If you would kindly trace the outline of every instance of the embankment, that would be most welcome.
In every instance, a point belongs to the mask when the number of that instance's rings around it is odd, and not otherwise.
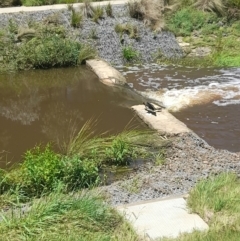
[[[67,5],[59,5],[35,7],[4,8],[0,9],[0,28],[7,28],[10,22],[17,25],[18,31],[21,28],[31,28],[31,25],[42,22],[42,23],[47,24],[51,23],[57,26],[63,26],[72,38],[80,42],[84,42],[96,47],[99,57],[115,65],[121,65],[125,63],[125,60],[123,56],[123,47],[130,46],[139,53],[139,61],[143,62],[151,62],[157,57],[159,53],[169,58],[176,57],[181,57],[183,54],[173,34],[166,31],[159,33],[153,32],[152,30],[145,26],[143,22],[129,17],[128,10],[126,5],[127,1],[115,1],[110,3],[112,4],[113,17],[108,17],[104,11],[104,17],[97,21],[97,23],[90,18],[84,17],[79,28],[73,28],[71,25],[72,11],[68,10]],[[138,38],[133,38],[127,33],[120,34],[116,33],[115,28],[117,24],[129,24],[137,28],[137,32]],[[104,7],[109,2],[103,2],[99,3],[92,3],[95,7],[100,5]],[[84,8],[83,4],[74,5],[76,10],[80,12],[80,6]]]

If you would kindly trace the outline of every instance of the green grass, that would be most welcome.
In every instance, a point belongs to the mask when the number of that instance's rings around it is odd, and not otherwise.
[[[208,23],[214,23],[217,21],[217,17],[215,14],[211,13],[206,13],[202,11],[194,9],[190,7],[186,7],[181,9],[172,15],[169,16],[167,22],[167,28],[178,36],[190,36],[193,31],[195,30],[199,30],[204,27],[206,27],[210,28]]]
[[[182,234],[179,238],[173,239],[164,239],[162,240],[187,241],[235,241],[239,239],[240,235],[240,181],[235,174],[231,173],[224,173],[217,176],[211,177],[209,179],[200,181],[196,186],[190,193],[187,203],[192,212],[199,214],[209,225],[209,230],[204,232],[196,231],[191,234]]]
[[[139,57],[139,52],[138,52],[131,46],[126,46],[124,47],[123,47],[122,51],[124,59],[129,62],[134,61],[135,61],[139,60],[140,56]]]
[[[49,23],[45,24],[32,24],[32,28],[18,29],[13,21],[11,21],[8,26],[8,30],[2,32],[3,37],[0,37],[2,40],[0,46],[0,55],[3,56],[3,64],[1,64],[0,71],[21,70],[35,68],[49,68],[56,67],[77,66],[84,62],[86,59],[93,58],[97,55],[96,50],[88,45],[71,39],[71,36],[67,36],[67,30],[62,26]],[[81,19],[75,18],[73,25],[76,27],[79,27]],[[22,44],[18,45],[15,42],[16,37],[20,39]],[[53,18],[57,21],[57,19]]]
[[[21,212],[20,205],[17,205],[11,210],[2,214],[3,219],[0,223],[1,240],[11,241],[28,240],[59,240],[75,241],[84,240],[100,240],[104,241],[111,240],[125,240],[120,237],[124,237],[131,241],[137,240],[137,237],[131,228],[116,211],[105,204],[104,203],[99,193],[90,193],[85,192],[65,195],[58,192],[54,192],[47,196],[34,200],[27,205],[31,208],[26,210],[24,214]]]

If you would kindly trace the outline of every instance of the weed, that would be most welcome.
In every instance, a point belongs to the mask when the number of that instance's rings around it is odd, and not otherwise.
[[[113,11],[111,3],[110,2],[106,5],[105,10],[108,17],[113,17]]]
[[[157,154],[154,155],[154,161],[155,165],[159,166],[160,165],[164,165],[166,162],[166,155],[164,151],[162,149],[162,151],[157,153]]]
[[[131,178],[133,179],[127,180],[121,183],[121,188],[125,190],[130,193],[135,193],[135,194],[140,192],[141,188],[142,188],[143,182],[139,177],[140,176],[134,176],[136,177]]]
[[[124,46],[122,50],[124,59],[128,60],[126,61],[130,61],[137,60],[139,57],[139,53],[130,46]]]
[[[19,60],[18,64],[20,69],[31,68],[46,68],[64,66],[77,65],[79,53],[81,52],[81,44],[72,40],[64,39],[56,34],[55,36],[51,36],[43,38],[36,37],[32,39],[20,47],[19,52],[17,57]]]

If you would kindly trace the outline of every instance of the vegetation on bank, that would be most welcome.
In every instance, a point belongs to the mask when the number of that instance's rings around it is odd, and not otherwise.
[[[125,131],[117,135],[111,136],[102,135],[98,136],[93,136],[93,127],[91,122],[87,122],[79,132],[74,135],[66,142],[61,145],[62,149],[62,153],[56,153],[49,144],[45,146],[38,146],[26,152],[23,157],[22,163],[16,167],[9,170],[0,172],[0,194],[2,194],[0,201],[0,206],[9,205],[16,198],[15,194],[20,192],[22,201],[28,201],[33,197],[39,197],[44,194],[47,194],[55,190],[59,183],[64,186],[66,192],[96,186],[104,182],[104,178],[100,178],[101,170],[108,166],[127,166],[136,159],[141,158],[154,161],[159,155],[164,153],[164,146],[169,142],[160,138],[157,134],[153,135],[152,131],[139,131],[133,130],[129,131]]]
[[[117,135],[107,137],[106,133],[98,136],[93,136],[93,122],[88,121],[78,133],[73,134],[69,140],[62,144],[62,153],[56,153],[49,144],[45,146],[37,146],[25,153],[21,164],[6,171],[0,169],[0,209],[4,211],[0,219],[0,226],[1,238],[5,240],[17,240],[21,239],[32,240],[128,240],[138,240],[137,236],[126,221],[112,208],[106,205],[100,193],[96,193],[91,189],[104,182],[104,178],[100,178],[102,169],[106,166],[127,166],[137,158],[146,158],[155,162],[155,156],[164,153],[164,146],[168,143],[157,134],[153,134],[152,131],[146,131],[126,130]]]
[[[152,27],[154,31],[164,30],[168,30],[174,33],[178,37],[182,37],[183,41],[189,45],[189,47],[184,47],[185,58],[179,59],[166,59],[159,51],[156,55],[159,63],[189,65],[193,66],[197,65],[204,66],[240,66],[240,60],[239,56],[240,46],[240,2],[237,0],[211,0],[207,1],[201,0],[196,1],[190,0],[183,0],[177,1],[173,0],[165,1],[165,6],[159,6],[160,2],[152,1],[143,0],[139,1],[130,1],[128,5],[130,16],[142,20],[148,25]],[[200,52],[200,57],[194,56],[195,54],[188,58],[189,53],[193,52],[199,47],[207,47],[207,50],[211,51],[210,55],[204,56],[202,57]]]
[[[0,31],[0,55],[2,59],[0,60],[1,66],[0,71],[4,71],[19,70],[35,68],[47,68],[56,67],[75,66],[80,64],[85,60],[89,58],[94,58],[96,55],[96,50],[92,47],[86,44],[83,44],[76,40],[72,40],[71,36],[68,36],[67,31],[62,25],[58,24],[59,18],[57,15],[52,15],[42,23],[30,23],[30,28],[18,27],[16,23],[11,20],[7,28]]]
[[[208,240],[231,241],[235,241],[239,239],[240,235],[240,181],[236,174],[230,173],[224,173],[218,176],[210,177],[209,179],[200,181],[196,186],[191,192],[187,200],[187,203],[192,212],[198,214],[207,222],[209,226],[209,230],[204,232],[199,231],[195,231],[190,234],[183,234],[179,237],[175,239],[162,239],[162,241],[203,241]]]
[[[22,207],[20,203],[16,203],[14,207],[3,214],[0,221],[0,232],[1,240],[12,241],[29,240],[72,241],[97,240],[102,241],[113,240],[113,241],[122,240],[135,241],[139,239],[131,227],[115,210],[104,203],[100,193],[96,193],[83,191],[78,193],[65,194],[61,192],[61,187],[57,187],[59,188],[47,196],[42,196],[41,198],[32,200],[32,202]]]

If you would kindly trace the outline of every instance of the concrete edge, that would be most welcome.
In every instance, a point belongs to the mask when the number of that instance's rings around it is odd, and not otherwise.
[[[53,5],[35,6],[31,6],[27,7],[27,6],[14,7],[0,8],[0,14],[10,13],[27,12],[45,11],[48,10],[61,10],[68,9],[68,5],[70,4],[57,4]],[[117,1],[108,1],[94,2],[90,3],[94,6],[104,6],[108,4],[110,2],[112,6],[113,5],[122,5],[127,3],[129,1],[127,0],[115,0]],[[85,3],[74,3],[76,4],[72,4],[75,9],[80,7],[85,5],[83,4]]]
[[[126,80],[119,71],[114,68],[107,62],[103,60],[99,59],[89,59],[91,60],[87,60],[86,63],[87,67],[91,69],[98,77],[101,82],[107,85],[113,86],[116,85],[124,85],[127,83]]]
[[[181,198],[186,199],[188,197],[188,193],[183,194],[171,195],[169,196],[157,198],[146,200],[135,202],[127,204],[117,205],[116,208],[124,208],[128,207],[141,205],[144,204],[152,203],[162,201],[173,200],[171,199]]]

